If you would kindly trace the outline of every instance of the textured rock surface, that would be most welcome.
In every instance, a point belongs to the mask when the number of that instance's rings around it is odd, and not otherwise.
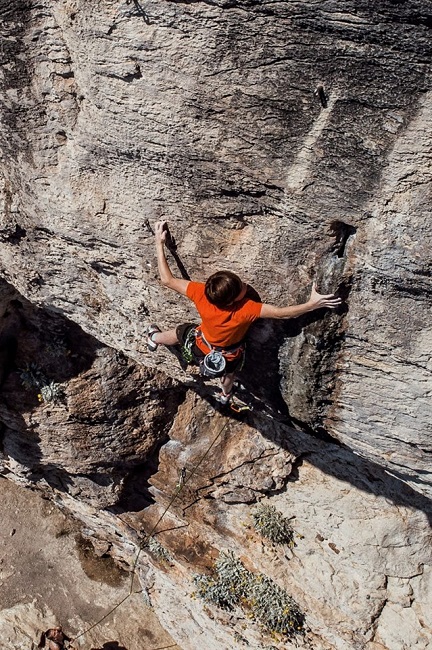
[[[35,485],[85,522],[87,534],[128,567],[136,560],[138,543],[168,505],[184,467],[187,477],[225,424],[220,437],[170,509],[158,536],[174,557],[168,567],[141,551],[138,564],[158,612],[182,648],[195,648],[211,634],[214,648],[233,648],[234,630],[258,644],[258,633],[235,617],[209,619],[201,604],[190,599],[192,571],[208,569],[220,549],[228,548],[287,587],[307,614],[309,640],[315,648],[426,649],[430,632],[430,403],[430,245],[428,217],[431,181],[430,3],[420,2],[218,2],[135,2],[64,0],[55,3],[0,0],[1,20],[1,272],[2,444],[4,473],[15,480]],[[260,322],[251,330],[248,362],[241,380],[257,395],[255,412],[243,423],[225,419],[214,410],[211,391],[192,381],[167,350],[148,355],[142,333],[148,321],[170,326],[195,316],[187,301],[167,293],[158,286],[151,222],[167,217],[179,248],[169,263],[197,280],[224,266],[237,271],[269,302],[302,301],[314,276],[323,290],[337,290],[348,299],[348,312],[316,314],[300,322]],[[251,505],[265,495],[285,513],[294,515],[299,542],[292,555],[263,546],[249,529]],[[23,388],[19,374],[31,362],[64,389],[64,402],[38,404],[37,391]],[[313,93],[323,83],[325,98]]]
[[[168,531],[158,537],[181,560],[186,561],[200,571],[209,568],[216,549],[229,548],[245,560],[252,569],[273,576],[305,609],[311,632],[309,640],[313,647],[347,648],[352,647],[373,649],[379,639],[387,648],[408,647],[406,640],[395,641],[394,620],[401,615],[398,634],[414,640],[413,647],[428,648],[430,633],[426,612],[430,598],[428,574],[431,560],[431,534],[427,516],[428,500],[349,451],[322,441],[312,442],[309,436],[263,418],[256,418],[254,425],[266,440],[264,455],[255,432],[242,424],[231,426],[228,440],[225,431],[173,508],[176,516],[166,518]],[[247,453],[249,473],[257,477],[256,490],[260,488],[259,480],[263,457],[271,458],[279,479],[286,474],[286,489],[273,484],[274,491],[268,488],[271,502],[288,517],[295,516],[296,546],[292,551],[266,544],[253,529],[250,506],[241,503],[243,494],[240,489],[238,503],[229,507],[218,497],[221,484],[235,490],[237,473],[244,467]],[[195,432],[180,418],[177,427],[170,433],[171,441],[163,449],[159,471],[152,480],[159,503],[164,504],[167,484],[175,488],[174,466],[194,466],[205,450],[209,439],[214,440],[224,422],[218,415],[208,421],[197,405],[186,403],[181,409],[188,422],[187,408],[194,408],[199,427]],[[159,576],[157,580],[161,605],[160,616],[167,628],[175,627],[171,575],[164,580]],[[229,648],[233,641],[233,628],[246,637],[241,623],[233,616],[220,641],[220,647]],[[184,630],[188,629],[195,618],[194,606],[189,603],[184,618]],[[169,529],[189,523],[182,535]],[[219,463],[222,450],[225,457],[223,474]],[[180,636],[178,642],[188,648],[185,636]],[[267,475],[273,479],[276,472],[269,470]],[[210,547],[199,544],[203,538]]]
[[[2,526],[1,532],[0,577],[1,586],[0,605],[0,627],[2,650],[36,649],[43,631],[61,622],[66,633],[71,637],[89,628],[128,592],[130,580],[126,574],[113,566],[113,560],[107,556],[98,558],[91,553],[91,546],[78,535],[78,524],[63,514],[51,503],[35,493],[2,479],[0,483],[2,499],[0,507]],[[144,643],[146,647],[168,646],[174,649],[175,645],[161,627],[150,608],[143,609],[142,595],[134,594],[126,609],[119,609],[107,620],[76,640],[75,647],[87,650],[142,650]]]
[[[2,336],[4,356],[13,346],[17,348],[13,361],[15,369],[3,383],[0,410],[3,425],[2,440],[3,452],[9,459],[8,467],[18,476],[27,481],[40,480],[77,498],[84,498],[101,507],[111,505],[120,499],[124,481],[130,471],[148,461],[157,447],[167,438],[167,429],[176,410],[179,398],[171,379],[133,364],[121,353],[102,345],[60,315],[35,308],[4,283],[2,318],[4,329]],[[28,368],[39,370],[46,379],[45,384],[52,382],[65,387],[64,398],[57,402],[39,402],[41,388],[23,383]]]

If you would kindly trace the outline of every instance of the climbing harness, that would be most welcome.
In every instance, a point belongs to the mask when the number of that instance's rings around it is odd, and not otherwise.
[[[214,378],[220,377],[226,374],[226,365],[228,361],[233,361],[243,353],[245,349],[245,343],[243,342],[232,346],[222,347],[211,345],[206,339],[200,327],[197,327],[195,331],[196,338],[201,340],[210,351],[200,361],[200,368],[201,374],[207,377]]]
[[[182,357],[187,364],[197,364],[202,375],[209,378],[215,378],[220,377],[226,374],[226,366],[228,362],[234,361],[244,353],[246,343],[242,342],[231,346],[222,347],[214,346],[207,341],[200,327],[191,326],[186,335],[183,344],[180,349]],[[197,343],[198,339],[209,351],[206,355]]]

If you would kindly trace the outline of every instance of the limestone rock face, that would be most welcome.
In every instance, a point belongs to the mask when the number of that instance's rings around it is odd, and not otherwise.
[[[253,571],[265,573],[292,594],[306,615],[308,631],[295,642],[306,647],[379,650],[426,649],[431,634],[430,551],[431,238],[429,225],[431,178],[431,10],[425,2],[268,2],[252,0],[211,2],[42,0],[38,3],[0,0],[0,250],[1,470],[8,478],[39,488],[85,523],[85,533],[127,567],[135,566],[162,620],[182,648],[197,648],[204,633],[210,649],[241,647],[243,642],[272,645],[253,624],[245,630],[241,612],[227,614],[190,598],[192,572],[209,571],[220,550],[233,550]],[[167,219],[176,243],[167,257],[174,272],[200,281],[219,268],[236,270],[266,302],[284,304],[305,301],[313,278],[323,292],[337,291],[347,302],[336,314],[314,312],[299,321],[259,321],[250,331],[247,363],[240,378],[255,410],[229,419],[218,411],[213,389],[183,369],[168,349],[150,355],[145,346],[145,326],[152,321],[165,328],[198,318],[188,301],[159,286],[152,226],[160,218]],[[295,549],[271,547],[252,528],[252,510],[263,497],[293,519],[298,536]],[[171,553],[169,562],[140,546],[150,533]]]

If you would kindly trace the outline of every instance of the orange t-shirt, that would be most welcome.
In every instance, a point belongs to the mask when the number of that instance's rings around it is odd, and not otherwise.
[[[245,296],[242,300],[233,303],[225,308],[220,308],[209,302],[205,295],[205,283],[191,282],[187,285],[186,296],[194,302],[202,320],[201,329],[205,338],[210,344],[218,347],[231,346],[243,340],[251,324],[260,317],[262,303],[256,302]],[[199,348],[199,340],[196,340]],[[202,351],[208,352],[207,348]]]

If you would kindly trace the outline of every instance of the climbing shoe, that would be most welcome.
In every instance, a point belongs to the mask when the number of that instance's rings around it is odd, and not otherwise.
[[[217,396],[216,400],[217,399],[221,405],[228,405],[232,397],[232,392],[227,394],[226,394],[223,392],[222,392]]]
[[[147,347],[150,352],[155,352],[158,346],[159,345],[155,342],[154,342],[152,337],[156,333],[161,331],[159,327],[153,324],[149,326],[147,336]]]

